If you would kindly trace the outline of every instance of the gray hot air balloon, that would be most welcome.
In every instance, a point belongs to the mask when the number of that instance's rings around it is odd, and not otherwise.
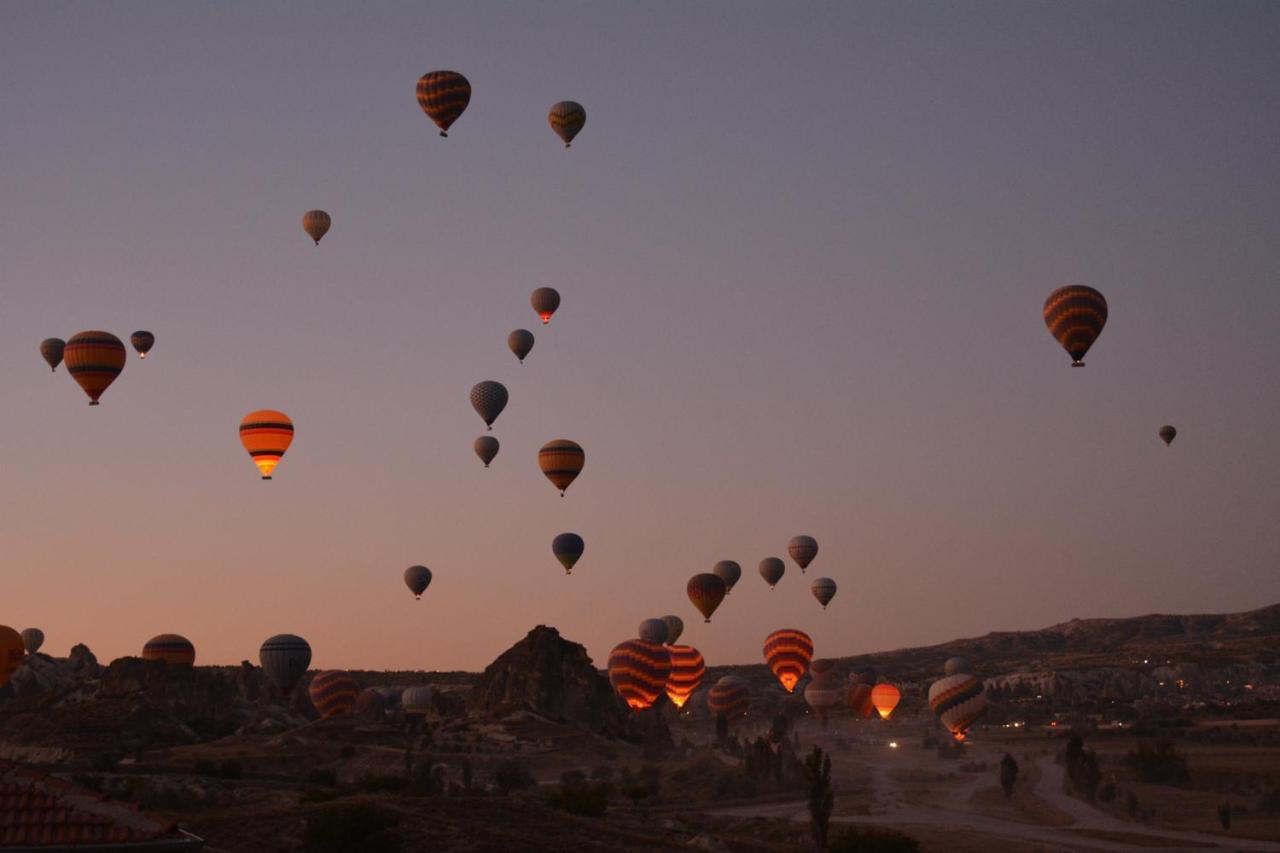
[[[836,582],[830,578],[822,577],[814,580],[811,584],[811,591],[813,595],[819,602],[822,606],[824,610],[835,595],[837,590]]]
[[[812,536],[804,535],[793,536],[788,545],[788,553],[801,569],[803,573],[818,553],[818,543]]]
[[[411,716],[424,716],[434,711],[435,688],[428,686],[416,686],[405,689],[402,693],[400,704],[405,714]]]
[[[473,446],[474,451],[484,464],[485,468],[488,468],[491,462],[499,452],[500,444],[497,438],[489,435],[483,435],[474,440]]]
[[[971,672],[971,664],[967,658],[960,656],[955,656],[947,660],[944,665],[944,675],[949,676]]]
[[[642,621],[638,627],[638,639],[657,645],[661,645],[667,642],[669,630],[666,622],[660,618],[650,618]]]
[[[724,581],[726,588],[726,595],[730,593],[733,586],[737,583],[741,576],[741,567],[736,561],[728,560],[723,560],[716,563],[713,568],[712,573],[718,576]]]
[[[57,338],[47,338],[41,342],[39,349],[42,357],[50,366],[52,371],[56,372],[56,367],[62,362],[65,346],[65,341]]]
[[[37,628],[28,628],[21,631],[21,636],[27,655],[35,654],[42,647],[45,637],[43,631]]]
[[[681,618],[675,615],[667,615],[661,618],[667,624],[668,632],[666,642],[669,645],[674,645],[682,634],[684,629],[683,622]]]
[[[780,558],[774,557],[769,557],[760,561],[758,569],[760,574],[772,589],[780,580],[783,576],[785,571],[785,564]]]
[[[1159,436],[1168,447],[1177,435],[1177,429],[1171,425],[1163,425],[1158,432]]]
[[[479,414],[490,429],[507,404],[509,398],[507,389],[501,383],[490,380],[486,380],[474,385],[470,392],[470,401],[475,411]]]
[[[303,638],[289,634],[271,636],[260,647],[260,662],[267,677],[282,693],[289,694],[308,669],[311,659],[311,648]]]
[[[432,581],[432,573],[426,566],[414,565],[406,569],[403,577],[406,585],[414,595],[418,600]]]
[[[506,340],[509,348],[516,356],[521,364],[533,347],[535,342],[534,336],[530,331],[523,329],[518,329],[511,332]]]
[[[559,293],[553,287],[539,287],[531,295],[531,305],[538,314],[544,325],[548,324],[551,318],[560,305],[561,298]]]

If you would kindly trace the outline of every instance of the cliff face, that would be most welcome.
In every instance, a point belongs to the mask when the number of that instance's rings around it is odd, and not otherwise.
[[[601,734],[618,735],[627,730],[627,711],[605,677],[595,667],[582,645],[563,639],[555,628],[537,626],[487,667],[474,687],[469,700],[469,709],[478,715],[495,716],[525,710],[559,721],[564,721]]]

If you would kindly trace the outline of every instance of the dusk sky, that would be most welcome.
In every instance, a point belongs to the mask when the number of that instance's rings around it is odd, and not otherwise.
[[[710,664],[756,662],[768,631],[795,626],[813,635],[818,656],[841,656],[1095,616],[1246,610],[1280,601],[1280,4],[1268,2],[887,2],[873,3],[0,3],[0,344],[6,405],[0,424],[0,624],[43,628],[51,655],[84,641],[103,660],[138,652],[150,635],[177,631],[194,641],[198,664],[256,661],[261,640],[284,631],[308,638],[316,668],[478,669],[540,622],[585,645],[597,664],[646,617],[676,613]],[[62,367],[52,376],[36,351],[41,339],[90,329],[155,332],[153,356],[130,361],[95,409]],[[1109,324],[1079,370],[1045,330],[1040,307],[1051,289],[1073,281],[1099,288],[1111,303]],[[258,407],[287,411],[298,433],[273,482],[263,482],[236,437],[240,417]],[[443,140],[414,100],[417,77],[435,68],[462,71],[474,88],[470,107]],[[706,626],[685,597],[686,579],[723,558],[742,562],[744,578]],[[485,427],[467,401],[472,384],[501,380],[512,399],[493,429],[503,448],[487,472],[470,449]],[[560,436],[583,444],[587,467],[563,500],[537,470],[537,447]],[[822,550],[804,577],[793,564],[772,593],[755,571],[799,532],[815,535]],[[567,98],[586,106],[587,126],[567,152],[546,124],[549,105]],[[587,552],[568,578],[549,550],[558,532],[580,532]],[[529,292],[545,284],[561,290],[563,306],[545,329],[529,307]],[[332,232],[314,248],[299,220],[313,206],[332,213]],[[429,565],[435,582],[416,603],[400,578],[410,563]],[[523,326],[538,337],[523,367],[506,348],[506,333]],[[807,589],[814,576],[834,577],[840,590],[824,613]],[[1168,422],[1180,433],[1167,449],[1155,433]]]

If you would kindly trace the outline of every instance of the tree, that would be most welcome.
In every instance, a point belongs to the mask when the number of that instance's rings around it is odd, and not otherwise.
[[[1229,802],[1225,801],[1218,805],[1217,810],[1219,821],[1224,830],[1230,830],[1231,820],[1231,806]]]
[[[1006,753],[1000,763],[1000,784],[1007,798],[1011,797],[1016,780],[1018,775],[1019,769],[1018,763],[1010,753]]]
[[[716,715],[716,735],[718,744],[723,747],[728,739],[728,721],[725,714],[721,713]]]
[[[826,850],[830,819],[834,806],[834,795],[831,785],[831,763],[829,755],[825,755],[820,747],[815,746],[812,753],[804,760],[804,775],[808,790],[808,807],[811,819],[811,831],[818,850]]]

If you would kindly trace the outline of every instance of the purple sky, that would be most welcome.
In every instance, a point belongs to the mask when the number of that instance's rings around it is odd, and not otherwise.
[[[677,613],[710,663],[757,661],[765,634],[784,625],[810,631],[822,656],[852,654],[1090,616],[1247,609],[1280,601],[1280,364],[1275,355],[1280,316],[1280,5],[1266,2],[890,3],[857,4],[641,3],[6,3],[0,6],[0,307],[6,407],[0,431],[0,623],[44,628],[51,654],[85,641],[104,659],[135,652],[156,632],[185,633],[205,664],[254,660],[265,636],[290,631],[310,639],[316,667],[478,668],[539,622],[586,644],[597,663],[645,617]],[[61,368],[52,377],[36,353],[40,339],[95,328],[156,333],[154,357],[130,363],[96,410]],[[1107,294],[1112,319],[1080,371],[1041,325],[1043,297],[1067,282],[1088,283]],[[238,419],[257,407],[284,409],[298,436],[272,483],[261,482],[236,437]],[[417,76],[438,67],[463,71],[474,86],[471,106],[443,141],[413,99]],[[744,564],[744,578],[708,627],[685,599],[686,578],[728,557]],[[466,394],[482,378],[507,383],[512,402],[494,427],[503,449],[488,472],[471,453],[482,426]],[[587,469],[562,501],[536,469],[537,447],[560,436],[586,447]],[[794,567],[771,593],[754,569],[798,532],[816,535],[823,549],[806,577]],[[546,108],[564,98],[582,102],[589,121],[569,152],[546,127]],[[587,539],[586,556],[568,579],[549,552],[552,536],[568,529]],[[537,285],[559,287],[564,305],[544,330],[526,301]],[[298,223],[311,206],[330,211],[334,229],[316,249]],[[409,563],[430,565],[436,581],[417,603],[399,578]],[[505,348],[506,333],[523,326],[538,336],[524,367]],[[825,614],[807,591],[813,576],[836,578],[840,591]],[[1155,436],[1164,422],[1180,429],[1171,449]]]

